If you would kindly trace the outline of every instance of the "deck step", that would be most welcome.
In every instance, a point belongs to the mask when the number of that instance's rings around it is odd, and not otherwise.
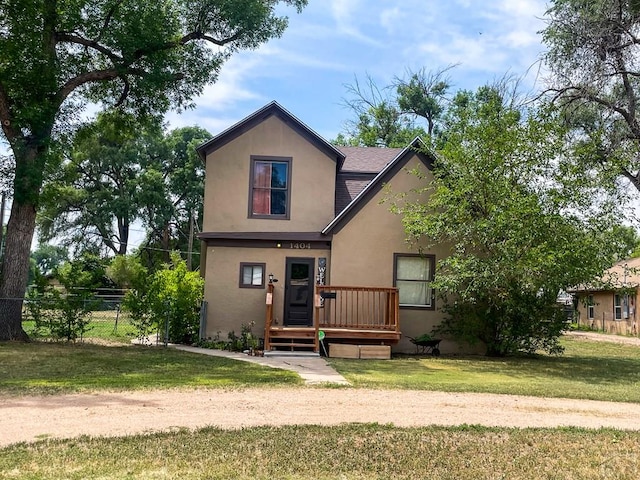
[[[275,350],[270,351],[265,351],[264,354],[265,357],[304,357],[315,358],[320,357],[320,353],[316,352],[308,351],[291,351]]]
[[[272,348],[277,347],[304,347],[313,348],[315,347],[314,343],[305,343],[283,342],[270,342],[270,345]]]

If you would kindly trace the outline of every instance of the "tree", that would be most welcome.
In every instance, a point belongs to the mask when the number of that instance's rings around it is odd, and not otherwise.
[[[31,255],[35,262],[40,274],[47,276],[55,274],[59,267],[69,260],[69,254],[66,248],[59,245],[50,245],[41,243]]]
[[[149,233],[142,247],[149,257],[149,267],[153,267],[154,261],[153,252],[162,252],[161,258],[164,263],[170,262],[169,253],[174,250],[187,252],[187,263],[190,270],[197,263],[191,258],[195,255],[199,258],[198,242],[195,236],[196,231],[200,231],[202,224],[204,189],[204,164],[196,153],[195,147],[211,138],[211,134],[200,127],[184,127],[168,132],[163,141],[167,157],[153,166],[153,174],[149,167],[144,177],[142,185],[146,223]],[[198,254],[193,254],[194,250],[198,250]]]
[[[449,315],[439,330],[461,340],[484,343],[488,355],[504,355],[541,349],[554,353],[560,350],[557,341],[566,318],[555,302],[561,289],[590,280],[612,264],[614,253],[607,236],[613,221],[606,213],[585,215],[598,207],[589,203],[590,196],[575,197],[564,188],[564,179],[558,176],[557,161],[565,152],[565,133],[555,113],[541,109],[521,108],[512,105],[501,86],[482,87],[476,92],[458,92],[445,118],[446,129],[433,173],[436,180],[411,194],[419,195],[416,201],[407,196],[393,208],[401,214],[409,239],[423,241],[430,245],[451,245],[451,255],[438,261],[434,285],[444,303],[444,311]]]
[[[276,14],[276,6],[281,3],[295,6],[299,12],[306,4],[306,0],[246,0],[234,2],[221,2],[213,0],[168,0],[163,2],[108,0],[95,1],[43,0],[0,0],[0,125],[13,155],[15,178],[12,186],[13,200],[7,229],[5,253],[0,281],[0,340],[27,339],[20,322],[29,265],[29,251],[35,228],[35,221],[45,171],[53,169],[58,156],[57,142],[76,112],[87,102],[118,105],[129,110],[147,113],[162,112],[173,106],[188,106],[191,99],[207,84],[215,80],[224,61],[237,50],[255,48],[269,39],[281,35],[287,24],[287,19]]]
[[[67,246],[74,246],[78,250],[93,247],[106,247],[113,255],[127,254],[131,224],[142,216],[144,188],[156,188],[155,184],[149,187],[144,181],[147,168],[154,168],[168,156],[163,144],[162,121],[156,117],[145,118],[141,123],[134,115],[115,110],[98,114],[95,121],[82,126],[74,136],[70,158],[64,161],[61,166],[45,184],[41,198],[41,207],[37,222],[41,239],[46,242],[58,237]]]
[[[425,135],[425,131],[420,127],[415,126],[411,120],[401,112],[395,99],[387,93],[389,88],[380,90],[371,77],[367,76],[366,86],[362,87],[356,77],[354,84],[346,85],[347,90],[351,98],[344,101],[346,107],[350,109],[356,116],[356,120],[347,122],[347,135],[340,134],[334,141],[335,144],[349,146],[388,147],[405,147],[417,136]]]
[[[640,192],[640,119],[637,102],[640,91],[640,38],[636,35],[640,27],[640,3],[635,0],[553,0],[547,12],[547,26],[543,31],[543,40],[549,49],[544,58],[552,76],[549,81],[549,91],[552,100],[563,107],[569,125],[576,130],[575,152],[580,168],[598,175],[602,183],[616,187],[615,178],[623,176]]]
[[[452,83],[446,73],[456,66],[452,65],[446,68],[432,72],[421,69],[416,72],[408,71],[408,80],[396,77],[395,84],[398,107],[402,113],[409,114],[422,118],[428,123],[426,132],[429,138],[438,133],[437,125],[446,110],[448,99],[447,95]]]

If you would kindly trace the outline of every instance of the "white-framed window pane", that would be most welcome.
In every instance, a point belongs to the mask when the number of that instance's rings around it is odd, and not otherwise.
[[[431,289],[426,282],[404,281],[398,280],[396,283],[399,290],[399,303],[407,305],[423,305],[430,306],[432,296]]]
[[[254,266],[253,268],[251,285],[262,285],[263,281],[263,268],[260,266]]]
[[[430,279],[429,262],[427,258],[415,257],[398,257],[397,262],[397,278],[404,280],[419,280],[426,281]]]

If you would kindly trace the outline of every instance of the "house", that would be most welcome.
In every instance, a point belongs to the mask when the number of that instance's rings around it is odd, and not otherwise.
[[[242,325],[254,324],[254,332],[265,333],[265,348],[299,349],[307,346],[317,351],[319,329],[329,342],[392,345],[395,351],[416,351],[409,339],[430,331],[443,319],[431,284],[437,259],[448,254],[444,247],[419,252],[420,245],[407,244],[400,216],[391,212],[388,204],[381,203],[391,192],[406,192],[425,183],[409,171],[417,168],[429,177],[434,158],[426,153],[419,138],[403,149],[384,148],[338,147],[332,145],[276,102],[272,102],[197,148],[206,166],[203,231],[199,236],[203,244],[202,267],[207,305],[206,336],[226,338],[228,332],[240,333]]]
[[[634,258],[618,262],[604,273],[602,278],[587,285],[582,285],[571,290],[575,298],[579,324],[612,333],[625,335],[630,334],[637,335],[637,317],[636,308],[639,298],[640,274],[640,258]]]

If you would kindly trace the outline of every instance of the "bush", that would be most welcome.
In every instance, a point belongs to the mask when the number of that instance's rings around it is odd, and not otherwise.
[[[197,272],[189,271],[184,260],[175,252],[171,257],[172,263],[163,267],[152,276],[150,282],[141,282],[126,294],[123,306],[132,314],[132,320],[138,331],[139,337],[146,337],[154,331],[164,331],[168,320],[168,341],[176,343],[192,343],[198,340],[199,322],[199,314],[203,296],[204,281]]]

